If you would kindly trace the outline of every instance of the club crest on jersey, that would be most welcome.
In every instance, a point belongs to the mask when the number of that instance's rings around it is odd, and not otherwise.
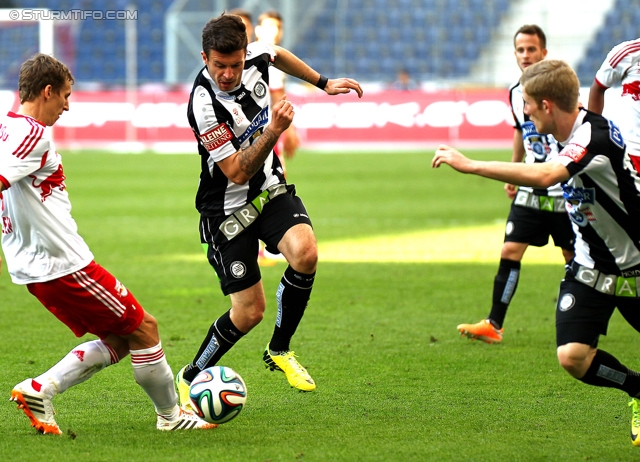
[[[235,261],[231,263],[230,268],[231,273],[234,278],[241,278],[245,275],[247,270],[245,264],[239,261]]]
[[[637,82],[627,83],[629,84],[623,84],[622,89],[622,95],[629,95],[635,101],[640,101],[640,82],[635,81]]]
[[[265,85],[261,82],[257,82],[253,90],[253,93],[259,98],[263,98],[266,94],[266,89]]]
[[[586,154],[587,150],[586,148],[576,144],[569,144],[558,154],[561,156],[569,157],[573,162],[577,162],[581,160],[584,155]]]
[[[207,151],[211,151],[220,147],[232,139],[233,135],[231,131],[225,123],[222,123],[217,125],[207,132],[199,136],[200,141]]]
[[[246,140],[252,136],[255,132],[261,129],[268,123],[268,107],[264,107],[253,120],[245,132],[238,137],[241,144]]]
[[[62,192],[65,188],[64,181],[66,178],[63,173],[62,164],[59,164],[57,170],[51,175],[45,179],[38,183],[37,181],[37,177],[33,175],[29,175],[33,180],[31,185],[35,188],[41,189],[41,201],[44,202],[52,194],[54,189],[58,189]]]
[[[561,299],[558,304],[558,309],[563,312],[565,312],[571,309],[575,304],[575,297],[571,294],[565,294]]]

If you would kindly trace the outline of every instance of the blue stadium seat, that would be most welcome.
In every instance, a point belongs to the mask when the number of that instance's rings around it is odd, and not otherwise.
[[[454,5],[448,0],[350,0],[346,9],[336,0],[327,0],[318,15],[309,22],[310,27],[297,37],[293,51],[312,65],[321,67],[324,74],[344,74],[345,70],[358,79],[392,81],[400,64],[409,67],[416,78],[439,78],[466,73],[479,55],[479,47],[489,43],[491,30],[496,26],[514,0],[460,0]],[[88,21],[78,24],[78,36],[74,72],[79,80],[97,81],[120,86],[125,78],[124,51],[125,50],[123,21]],[[162,81],[164,74],[164,15],[174,0],[147,0],[135,2],[138,13],[138,76],[141,83]],[[97,0],[23,0],[20,6],[65,9],[88,9]],[[640,24],[640,8],[627,6],[629,20],[619,30],[599,39],[610,49],[613,41],[627,37],[635,25]],[[212,11],[212,0],[190,0],[183,5],[184,12]],[[130,0],[106,0],[100,4],[102,9],[124,9]],[[227,0],[224,7],[228,9],[245,6],[248,2],[240,0]],[[335,24],[345,24],[348,30],[341,35]],[[599,62],[607,51],[596,50]],[[311,9],[300,6],[300,14],[307,14]],[[628,0],[617,0],[617,6],[628,4]],[[456,48],[452,43],[465,43]],[[345,11],[346,17],[337,18]]]

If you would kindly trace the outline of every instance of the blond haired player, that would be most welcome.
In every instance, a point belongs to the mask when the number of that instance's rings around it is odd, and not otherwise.
[[[574,71],[563,61],[549,60],[539,62],[526,69],[521,78],[525,111],[539,132],[552,134],[562,146],[558,156],[547,162],[534,164],[478,161],[467,158],[454,148],[442,145],[436,152],[431,165],[436,168],[446,163],[458,171],[519,185],[542,188],[561,182],[569,216],[576,235],[576,257],[566,268],[565,276],[560,285],[555,317],[557,356],[560,365],[573,377],[588,385],[618,389],[629,395],[632,408],[631,437],[633,445],[640,446],[640,373],[627,367],[611,354],[598,347],[600,337],[607,334],[610,319],[616,309],[635,330],[640,332],[640,230],[637,219],[640,214],[640,184],[637,171],[631,167],[623,136],[614,122],[578,106],[580,83]]]

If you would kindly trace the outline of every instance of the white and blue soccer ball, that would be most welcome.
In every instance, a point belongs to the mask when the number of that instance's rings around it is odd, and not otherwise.
[[[196,414],[201,418],[210,423],[220,424],[230,421],[240,413],[244,406],[247,396],[247,388],[241,376],[231,368],[223,366],[214,366],[201,371],[195,378],[190,385],[190,399]]]

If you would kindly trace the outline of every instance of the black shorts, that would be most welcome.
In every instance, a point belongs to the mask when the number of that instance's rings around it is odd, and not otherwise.
[[[213,243],[212,234],[206,230],[217,230],[226,217],[200,217],[200,229],[201,241],[207,252],[207,258],[217,273],[222,291],[226,295],[244,290],[259,282],[261,278],[258,262],[259,240],[264,242],[268,251],[275,254],[279,253],[277,246],[286,232],[295,225],[300,224],[312,225],[306,209],[299,197],[295,195],[295,189],[291,188],[288,193],[277,196],[266,204],[258,218],[239,234],[229,241],[221,243]]]
[[[574,245],[575,237],[570,220],[567,213],[543,211],[528,207],[519,206],[512,203],[507,221],[505,232],[504,242],[509,242],[524,243],[539,247],[545,246],[549,241],[549,236],[552,236],[555,246],[568,250],[574,250]]]
[[[606,335],[609,322],[615,308],[619,310],[621,314],[630,325],[640,332],[640,297],[623,297],[604,294],[574,279],[572,275],[568,273],[561,283],[556,312],[556,342],[558,346],[570,343],[582,343],[597,347],[599,335]]]

